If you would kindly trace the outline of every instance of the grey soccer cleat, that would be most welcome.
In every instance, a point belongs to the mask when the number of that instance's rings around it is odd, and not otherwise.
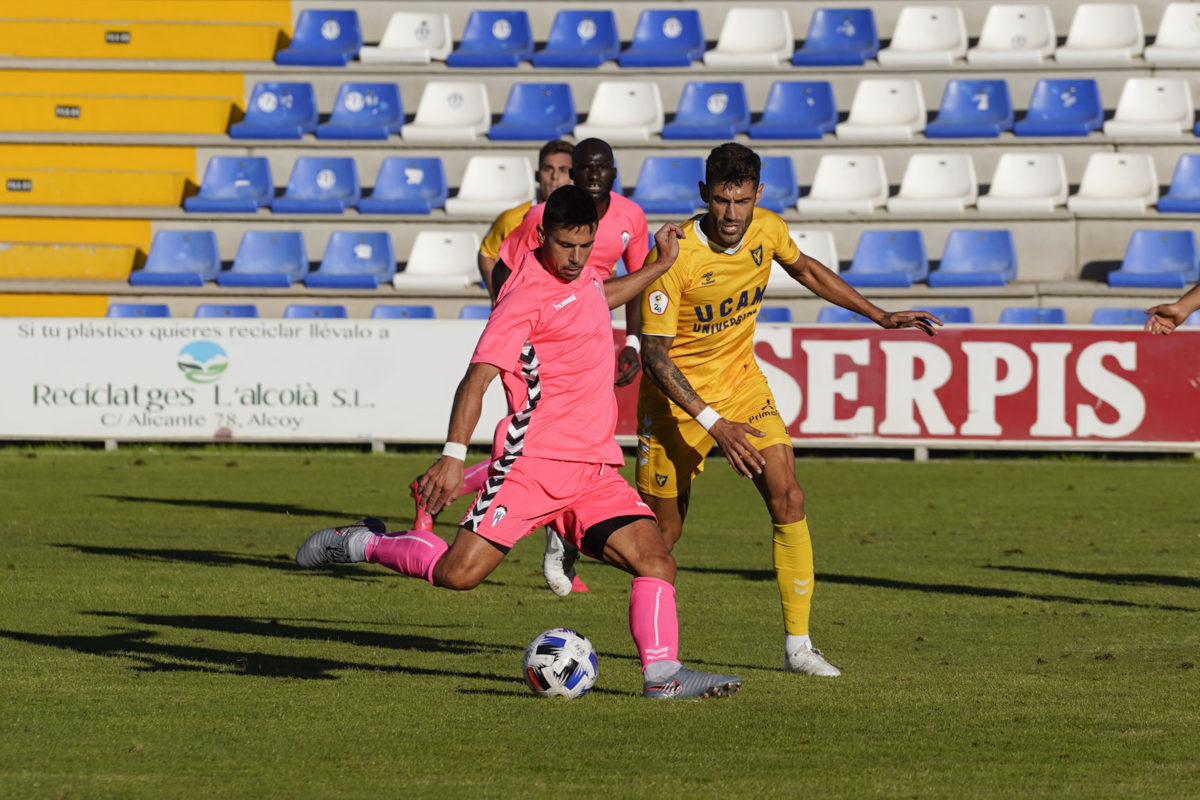
[[[296,562],[300,567],[311,568],[332,563],[348,563],[366,560],[362,547],[353,547],[352,542],[358,534],[380,534],[387,531],[381,520],[374,518],[367,518],[360,521],[342,526],[322,529],[308,537],[298,550],[296,556]]]
[[[740,677],[693,671],[681,666],[674,674],[661,681],[645,681],[643,689],[644,697],[657,699],[729,697],[736,693],[743,685]]]
[[[784,667],[785,671],[824,677],[837,677],[841,675],[840,669],[825,660],[823,653],[809,644],[805,644],[791,653],[786,654]]]
[[[576,546],[557,534],[554,530],[546,528],[546,546],[543,559],[543,574],[548,587],[559,597],[568,597],[572,592],[574,583],[577,579],[575,572],[575,563],[579,557],[579,550]],[[587,590],[585,585],[582,590]]]

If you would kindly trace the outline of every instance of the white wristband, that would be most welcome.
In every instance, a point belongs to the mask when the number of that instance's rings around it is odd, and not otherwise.
[[[640,353],[640,337],[636,335],[631,334],[626,337],[625,346],[627,347],[631,347]]]
[[[695,418],[698,423],[707,431],[719,420],[722,419],[721,415],[709,406],[706,406]]]
[[[450,457],[465,462],[468,449],[466,445],[454,442],[447,442],[444,446],[442,453],[443,456]]]

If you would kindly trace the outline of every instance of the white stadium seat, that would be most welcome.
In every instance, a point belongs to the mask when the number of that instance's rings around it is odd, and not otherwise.
[[[1063,156],[1057,153],[1031,151],[1018,153],[1003,153],[998,160],[988,193],[977,198],[977,208],[983,213],[1015,214],[1050,213],[1067,201],[1069,186]]]
[[[1186,133],[1191,137],[1194,120],[1194,107],[1188,82],[1182,78],[1153,78],[1128,78],[1122,89],[1114,117],[1104,123],[1103,130],[1107,136],[1171,136]]]
[[[801,214],[846,213],[858,213],[869,214],[886,204],[889,189],[882,156],[870,154],[857,154],[851,155],[830,153],[820,156],[810,193],[798,200],[797,207]]]
[[[956,214],[975,204],[978,193],[978,188],[973,160],[969,154],[931,153],[919,153],[911,156],[908,161],[898,194],[887,201],[887,211],[898,213],[923,213]]]
[[[1045,5],[1005,4],[989,6],[977,45],[966,52],[967,62],[973,66],[1002,67],[1020,65],[1025,66],[1042,64],[1053,52],[1057,42],[1055,26],[1050,8]]]
[[[795,44],[789,15],[785,8],[756,8],[734,7],[727,12],[715,48],[704,53],[703,59],[706,66],[715,68],[764,67],[775,67],[789,62],[793,54]]]
[[[485,218],[493,217],[508,209],[533,199],[536,189],[534,182],[534,165],[526,156],[506,156],[476,155],[469,158],[457,196],[448,198],[445,203],[445,210],[448,215],[455,216],[470,215]]]
[[[362,46],[359,52],[360,61],[368,63],[388,63],[427,64],[434,60],[445,61],[452,48],[452,37],[449,16],[445,14],[418,12],[396,12],[391,16],[378,46]]]
[[[839,264],[832,230],[794,227],[789,229],[790,236],[802,253],[824,265],[835,272],[839,272]],[[777,296],[790,294],[799,295],[808,292],[798,283],[777,262],[772,262],[771,272],[768,277],[767,294]]]
[[[593,137],[602,139],[612,144],[645,142],[662,131],[665,116],[660,92],[656,81],[603,81],[597,85],[589,110],[586,122],[576,125],[573,135],[577,141]]]
[[[491,112],[485,85],[479,82],[451,81],[433,81],[426,85],[420,99],[414,121],[401,127],[401,136],[405,141],[434,144],[444,143],[448,141],[465,142],[475,141],[484,136],[491,126]]]
[[[920,85],[916,79],[862,79],[857,86],[847,119],[836,126],[835,132],[838,139],[855,140],[911,140],[915,134],[923,131],[926,123],[926,106]]]
[[[1067,208],[1074,213],[1104,215],[1119,215],[1145,212],[1157,202],[1159,188],[1153,158],[1150,154],[1120,153],[1095,153],[1089,157],[1078,191],[1067,200]]]
[[[1200,66],[1200,4],[1185,2],[1175,2],[1167,4],[1153,44],[1146,47],[1144,53],[1145,60],[1151,65],[1159,67],[1193,67]]]
[[[966,55],[968,39],[962,10],[957,6],[908,6],[901,8],[890,44],[877,53],[878,64],[886,68],[902,68],[932,66],[948,67]]]
[[[1132,63],[1134,57],[1142,54],[1144,47],[1144,30],[1138,5],[1125,3],[1084,3],[1077,7],[1070,26],[1066,43],[1055,51],[1055,58],[1060,64],[1097,66],[1104,65],[1126,65]]]
[[[425,230],[417,232],[405,269],[395,274],[392,285],[397,289],[426,288],[463,288],[477,283],[479,279],[476,261],[480,244],[478,233],[471,231]]]

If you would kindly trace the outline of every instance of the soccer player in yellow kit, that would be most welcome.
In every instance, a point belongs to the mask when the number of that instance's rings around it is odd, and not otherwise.
[[[761,195],[759,156],[743,145],[729,142],[714,149],[707,158],[705,182],[699,188],[709,210],[684,224],[676,266],[642,292],[642,359],[645,376],[639,388],[637,488],[658,519],[668,548],[679,539],[689,503],[691,486],[715,440],[736,472],[753,480],[770,513],[774,532],[773,558],[785,618],[785,670],[829,677],[841,675],[810,642],[808,625],[813,587],[813,559],[802,490],[796,479],[792,441],[753,353],[753,333],[773,260],[781,264],[789,275],[821,298],[861,314],[884,328],[914,327],[932,336],[939,319],[923,311],[885,312],[865,299],[834,272],[799,251],[780,216],[755,206]]]

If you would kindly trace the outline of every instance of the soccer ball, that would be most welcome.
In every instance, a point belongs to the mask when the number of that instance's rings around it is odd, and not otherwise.
[[[598,672],[597,657],[591,642],[585,637],[571,629],[563,628],[554,628],[541,633],[532,640],[525,650],[523,661],[524,681],[533,692],[542,696],[573,698],[582,696],[594,686]]]

